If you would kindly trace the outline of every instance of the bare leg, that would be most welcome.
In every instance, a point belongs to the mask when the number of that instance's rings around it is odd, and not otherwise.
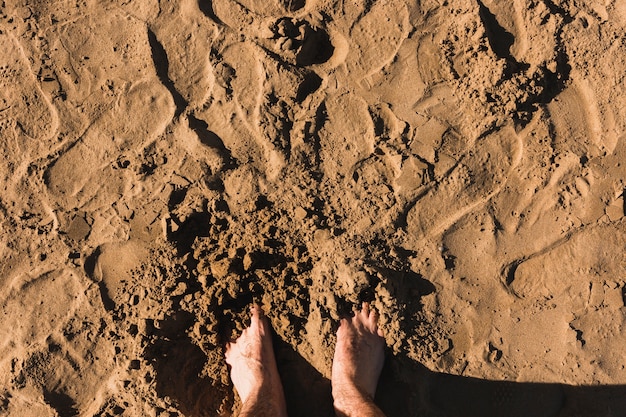
[[[337,342],[333,361],[332,374],[332,390],[335,411],[338,417],[384,417],[382,411],[375,405],[373,400],[377,385],[384,361],[384,341],[381,330],[377,328],[378,316],[374,311],[370,311],[369,305],[364,303],[361,311],[357,312],[351,319],[342,319],[337,334]]]
[[[243,404],[240,417],[287,417],[286,406],[283,390],[277,368],[272,345],[270,324],[257,304],[251,307],[252,316],[250,326],[244,330],[241,336],[233,343],[228,343],[226,347],[226,361],[231,367],[231,378],[237,392],[241,399]]]

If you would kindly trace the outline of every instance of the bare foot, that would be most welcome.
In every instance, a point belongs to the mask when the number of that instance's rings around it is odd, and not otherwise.
[[[339,415],[359,415],[356,406],[361,410],[361,403],[365,402],[373,406],[373,399],[378,381],[384,362],[384,345],[383,332],[377,327],[378,317],[376,312],[370,310],[368,303],[363,303],[362,310],[358,312],[350,319],[342,319],[337,334],[337,342],[333,361],[332,374],[332,389],[335,408]]]
[[[233,343],[228,343],[226,347],[226,361],[231,367],[231,378],[234,386],[243,403],[241,415],[249,415],[258,414],[258,410],[266,410],[271,416],[287,417],[284,395],[276,364],[271,338],[271,326],[258,305],[253,305],[251,309],[252,315],[250,326],[244,330],[239,338]]]

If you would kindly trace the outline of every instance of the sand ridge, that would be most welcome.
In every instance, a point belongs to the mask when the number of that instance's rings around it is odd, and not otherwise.
[[[232,416],[238,409],[223,359],[223,343],[243,330],[251,301],[260,302],[275,331],[276,352],[292,415],[322,416],[332,414],[329,380],[338,320],[366,300],[379,311],[389,354],[378,399],[388,415],[619,415],[626,382],[623,351],[626,304],[625,246],[626,110],[623,95],[626,60],[626,10],[620,1],[420,1],[382,0],[363,2],[315,0],[230,0],[33,2],[0,0],[0,151],[5,165],[0,171],[0,335],[0,416]],[[597,392],[578,386],[599,385]]]

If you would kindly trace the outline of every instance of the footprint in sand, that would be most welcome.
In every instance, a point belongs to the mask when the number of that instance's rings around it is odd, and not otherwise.
[[[104,311],[93,297],[94,293],[89,281],[76,275],[76,271],[58,270],[34,278],[15,289],[0,304],[10,321],[0,320],[0,330],[5,337],[0,343],[0,371],[6,379],[0,379],[0,383],[12,394],[7,406],[8,415],[56,415],[71,416],[78,415],[78,410],[98,409],[103,401],[103,392],[111,389],[110,380],[114,377],[112,371],[115,366],[109,336],[104,334],[102,327],[105,323],[101,316]],[[44,393],[35,397],[41,402],[33,404],[33,398],[23,394],[31,389]]]
[[[81,135],[71,143],[64,144],[61,153],[57,155],[45,172],[44,179],[51,197],[56,204],[66,209],[83,206],[90,203],[95,207],[111,204],[120,195],[126,191],[132,170],[114,169],[114,163],[123,152],[137,152],[145,145],[162,133],[174,115],[174,103],[171,95],[161,83],[156,73],[146,24],[119,12],[111,12],[106,21],[95,21],[87,16],[55,28],[59,44],[51,45],[54,60],[61,69],[60,81],[67,93],[67,100],[71,103],[81,103],[81,109],[90,122]]]
[[[12,357],[11,352],[33,345],[40,345],[45,344],[46,338],[61,328],[72,315],[79,304],[82,300],[81,296],[86,288],[72,272],[63,270],[47,273],[23,283],[9,292],[5,299],[1,302],[4,315],[0,323],[0,331],[4,336],[0,342],[0,364]],[[16,343],[22,344],[16,347]]]
[[[152,47],[152,54],[157,73],[164,84],[171,92],[177,105],[177,113],[184,111],[183,107],[197,108],[202,106],[210,98],[214,81],[214,77],[208,57],[204,59],[197,58],[206,56],[206,51],[210,50],[214,43],[217,32],[213,26],[203,24],[202,14],[195,3],[173,2],[161,8],[156,23],[150,25],[149,39]]]
[[[259,48],[250,42],[238,42],[227,45],[220,53],[221,61],[216,67],[216,84],[214,105],[201,112],[196,112],[197,117],[203,120],[222,141],[235,159],[244,163],[251,163],[269,178],[274,178],[285,164],[286,155],[281,147],[277,147],[273,142],[279,139],[276,134],[269,137],[272,128],[267,126],[266,118],[275,116],[267,113],[261,114],[261,110],[267,99],[264,95],[266,88],[266,73],[263,67],[261,57],[265,56]]]
[[[23,154],[12,147],[25,140],[19,137],[23,135],[29,138],[44,142],[46,144],[55,137],[59,124],[57,112],[42,90],[18,42],[10,35],[0,32],[0,48],[3,52],[0,56],[0,123],[3,129],[12,130],[15,141],[3,140],[1,145],[3,154],[12,159],[17,155]],[[3,137],[8,139],[8,132],[4,132]]]
[[[238,31],[240,35],[239,40],[246,39],[280,56],[279,60],[292,65],[301,66],[319,65],[327,63],[334,55],[336,43],[341,44],[341,38],[331,42],[331,35],[320,21],[318,12],[313,9],[317,1],[295,0],[271,0],[261,3],[250,0],[239,1],[227,0],[217,0],[212,2],[212,6],[203,8],[204,13],[218,23]],[[323,68],[332,68],[337,65],[337,56],[331,64],[325,64]],[[338,34],[332,32],[333,37]]]
[[[245,43],[235,43],[225,48],[222,53],[223,63],[232,67],[232,76],[229,81],[229,85],[232,89],[234,102],[237,107],[238,114],[248,126],[250,130],[256,132],[260,116],[259,112],[261,103],[263,99],[263,85],[265,74],[256,50],[253,46],[248,45]]]
[[[525,259],[512,263],[509,267],[509,273],[508,286],[520,297],[536,299],[542,297],[554,297],[559,295],[564,291],[570,292],[573,299],[585,300],[581,295],[589,292],[589,282],[619,281],[624,279],[623,273],[626,267],[626,260],[622,257],[621,261],[615,259],[616,254],[622,254],[626,243],[626,235],[623,231],[623,221],[616,225],[596,227],[591,227],[575,234],[568,239],[557,242]],[[612,306],[617,309],[623,307],[624,301],[620,296],[620,289],[616,288]],[[563,262],[564,259],[572,259],[576,262]]]
[[[354,214],[350,219],[354,224],[357,233],[366,233],[372,230],[380,229],[391,224],[395,213],[392,209],[396,203],[396,197],[392,188],[393,178],[393,171],[389,163],[379,156],[375,155],[356,164],[352,178],[351,185],[345,194],[353,196],[352,210]],[[350,226],[350,222],[346,222],[346,226]]]
[[[370,8],[357,18],[356,22],[342,22],[350,28],[350,38],[352,42],[346,58],[346,66],[351,79],[360,80],[378,71],[394,59],[403,41],[408,35],[410,26],[407,8],[402,2],[395,2],[379,1],[373,3]]]
[[[94,18],[88,14],[79,18],[51,27],[50,48],[51,59],[55,63],[57,75],[69,102],[80,107],[81,112],[91,120],[103,111],[103,104],[112,102],[115,98],[112,94],[122,86],[144,80],[155,74],[153,67],[152,51],[147,35],[148,30],[144,22],[114,9],[107,11],[107,19]]]
[[[626,263],[623,253],[626,242],[625,225],[622,221],[602,226],[589,226],[540,251],[514,262],[508,266],[507,286],[519,297],[515,302],[517,309],[526,305],[518,314],[521,319],[516,324],[507,340],[512,345],[529,346],[528,341],[534,337],[543,348],[532,351],[524,349],[529,358],[543,356],[548,363],[557,359],[564,369],[575,369],[579,374],[579,381],[605,383],[622,378],[624,362],[623,347],[626,342],[626,336],[623,331],[624,321],[623,312],[626,305],[626,281],[624,274]],[[523,371],[527,378],[533,375],[543,375],[530,367]],[[579,353],[575,356],[570,353],[564,354],[565,349]]]
[[[86,270],[93,280],[99,283],[103,303],[106,309],[111,310],[116,306],[127,302],[130,296],[125,287],[132,284],[133,278],[132,271],[140,267],[148,255],[147,249],[140,243],[136,241],[129,241],[122,243],[111,243],[99,246],[86,264]]]
[[[174,108],[171,94],[154,78],[152,81],[142,82],[133,85],[120,98],[113,108],[97,119],[74,145],[56,159],[45,172],[44,179],[51,197],[60,206],[66,209],[84,206],[88,204],[97,207],[112,203],[118,195],[122,195],[130,180],[131,173],[121,170],[114,170],[114,163],[124,151],[138,151],[142,145],[156,138],[165,128],[173,116]]]
[[[600,113],[593,90],[587,80],[573,70],[571,77],[574,82],[548,104],[548,110],[555,129],[554,149],[572,151],[581,157],[590,158],[613,152],[617,144],[617,137],[614,120],[602,120],[601,113],[606,117],[613,115],[609,112]]]
[[[320,153],[325,173],[343,178],[351,176],[357,163],[369,157],[374,151],[375,138],[373,121],[369,113],[367,103],[355,94],[346,93],[329,99],[325,101],[328,119],[319,133],[321,149]]]
[[[407,212],[407,229],[409,233],[417,237],[431,237],[442,233],[458,221],[461,217],[487,202],[501,191],[505,184],[509,173],[518,163],[521,156],[521,142],[517,135],[512,127],[505,127],[499,131],[477,140],[472,148],[465,153],[458,161],[452,170]]]
[[[478,1],[478,13],[490,46],[493,51],[498,57],[511,60],[515,60],[525,52],[527,48],[526,24],[523,20],[523,16],[519,12],[520,8],[519,1],[515,1],[505,4],[490,0]]]

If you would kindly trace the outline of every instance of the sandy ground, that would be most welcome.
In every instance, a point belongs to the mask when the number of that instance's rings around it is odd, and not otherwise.
[[[0,0],[0,228],[0,416],[232,416],[240,405],[229,384],[222,346],[245,326],[247,305],[260,302],[274,327],[276,352],[292,416],[332,416],[329,379],[338,319],[367,299],[379,310],[389,352],[377,399],[389,416],[626,416],[626,202],[626,3],[621,0],[419,0],[212,0],[68,0],[48,1]]]

